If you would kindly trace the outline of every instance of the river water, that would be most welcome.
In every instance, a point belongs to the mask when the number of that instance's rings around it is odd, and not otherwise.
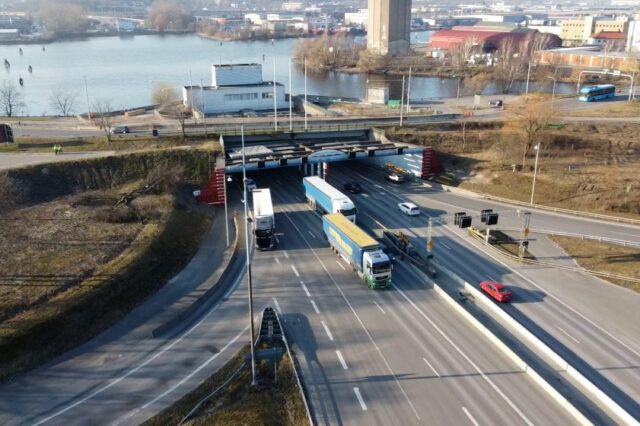
[[[35,116],[57,113],[50,100],[53,90],[72,91],[77,95],[74,112],[83,112],[97,101],[109,101],[114,109],[126,109],[151,104],[150,96],[155,82],[166,81],[177,88],[191,84],[209,84],[211,80],[211,64],[216,63],[237,63],[254,62],[263,63],[263,78],[271,80],[273,76],[273,58],[276,62],[276,80],[288,86],[289,59],[298,40],[222,42],[205,39],[192,35],[142,35],[142,36],[94,38],[83,40],[58,42],[45,45],[44,52],[41,45],[0,45],[0,60],[7,59],[11,65],[9,70],[0,70],[0,81],[7,79],[17,84],[20,77],[25,81],[21,90],[25,104],[21,114]],[[365,99],[367,81],[385,80],[389,83],[391,98],[400,99],[401,79],[397,76],[369,76],[361,74],[353,75],[330,72],[318,73],[308,70],[308,94]],[[411,99],[419,99],[456,96],[457,80],[428,77],[413,77],[411,85]],[[304,73],[301,67],[293,66],[292,88],[294,94],[302,94],[304,90]],[[431,31],[412,34],[413,42],[425,42],[431,37]],[[573,90],[571,86],[558,84],[557,92],[561,93]],[[488,95],[496,92],[491,84],[485,91]],[[550,90],[550,84],[544,83],[539,89]],[[523,85],[519,83],[514,89],[522,91]],[[33,73],[27,72],[31,64]]]

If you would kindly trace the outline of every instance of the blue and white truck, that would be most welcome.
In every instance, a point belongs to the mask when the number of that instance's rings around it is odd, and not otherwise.
[[[357,211],[355,206],[349,198],[334,187],[319,177],[315,176],[303,178],[303,183],[307,200],[314,209],[318,209],[324,214],[340,213],[354,223],[356,222],[356,215]]]
[[[356,225],[341,214],[328,214],[323,216],[323,229],[332,249],[347,261],[368,286],[370,288],[389,288],[391,284],[392,263],[388,256],[384,253],[380,244]]]

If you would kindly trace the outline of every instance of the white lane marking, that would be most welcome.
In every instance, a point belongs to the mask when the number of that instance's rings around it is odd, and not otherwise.
[[[379,194],[385,196],[386,194],[386,192],[382,191],[380,191]]]
[[[497,281],[489,275],[487,275],[487,277],[490,281],[495,282]]]
[[[579,340],[575,338],[563,329],[561,327],[557,326],[556,326],[560,331],[577,343],[580,344],[580,342]]]
[[[314,233],[310,231],[307,232],[311,235],[311,238],[312,236],[315,240],[316,237]]]
[[[301,231],[291,218],[286,214],[287,219],[300,235],[305,243],[309,248],[318,262],[321,266],[336,288],[354,316],[369,339],[384,364],[386,369],[393,378],[396,385],[397,385],[403,396],[411,408],[416,418],[420,421],[421,419],[413,403],[404,389],[397,376],[394,372],[387,359],[360,317],[355,310],[352,304],[351,304],[336,280],[322,261],[317,252],[308,242]]]
[[[248,330],[249,326],[247,326],[229,342],[217,353],[213,355],[203,363],[177,383],[156,397],[139,407],[131,411],[127,414],[121,417],[114,422],[115,426],[133,417],[141,411],[144,410],[178,388],[213,361],[222,353],[238,340]]]
[[[281,314],[282,312],[282,311],[278,302],[276,298],[274,296],[273,300],[277,310],[277,312]]]
[[[474,426],[479,426],[479,424],[466,408],[463,405],[462,410]]]
[[[438,243],[447,249],[450,250],[451,250],[451,247],[449,246],[445,243],[441,241]]]
[[[300,275],[294,265],[290,265],[292,270],[296,276],[297,277],[298,277],[299,279]]]
[[[382,186],[378,184],[374,184],[374,186],[380,189],[384,189],[383,188]]]
[[[367,198],[371,197],[367,194],[365,193],[364,193],[362,193],[361,196]]]
[[[221,304],[216,304],[204,317],[170,344],[159,351],[154,355],[145,361],[118,378],[97,389],[86,396],[39,421],[32,426],[38,426],[51,420],[78,406],[107,390],[138,371],[145,366],[166,352],[170,350],[178,343],[189,335],[212,315],[218,308]],[[236,284],[232,287],[234,288],[242,281],[240,277],[244,277],[244,273],[240,273],[236,279]],[[241,333],[243,333],[248,329],[246,328]]]
[[[434,373],[437,377],[441,377],[437,370],[433,367],[433,366],[427,359],[423,357],[423,360],[429,367]]]
[[[392,282],[392,286],[424,319],[428,321],[433,328],[470,364],[493,389],[521,418],[527,425],[532,426],[534,425],[515,404],[502,391],[479,367],[454,341],[428,316],[398,287]]]
[[[274,259],[277,264],[280,264],[280,261],[278,257],[275,257]]]
[[[339,260],[336,260],[336,262],[343,270],[347,270],[346,269],[341,263]]]
[[[310,294],[309,290],[308,289],[303,281],[300,281],[300,283],[305,292],[307,296],[307,297],[311,297]]]
[[[275,239],[278,244],[280,244],[280,241],[276,235],[275,238]]]
[[[376,302],[374,301],[375,304],[379,309],[382,313],[386,315],[386,313],[382,307]]]
[[[336,350],[336,353],[339,360],[344,370],[348,370],[348,367],[342,355],[340,350]]]
[[[288,254],[285,250],[284,254],[285,258],[287,258],[288,260],[289,256]]]
[[[316,314],[320,314],[320,311],[317,306],[314,300],[310,300],[311,303],[316,313]]]
[[[334,339],[331,332],[325,322],[326,321],[321,321],[322,325],[324,328],[326,333],[330,340],[331,341],[335,340]]]
[[[362,410],[365,411],[367,411],[368,410],[363,398],[358,387],[354,387],[353,390],[358,400]]]
[[[377,220],[374,219],[374,222],[383,229],[387,230],[387,229],[382,223]]]

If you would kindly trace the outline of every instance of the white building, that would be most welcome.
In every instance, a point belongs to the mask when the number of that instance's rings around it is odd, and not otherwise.
[[[280,83],[269,81],[262,81],[262,66],[258,64],[240,64],[212,65],[212,85],[203,87],[199,86],[184,86],[183,91],[183,104],[187,107],[193,107],[196,114],[201,115],[204,110],[205,115],[235,113],[245,110],[262,111],[273,111],[274,107],[278,109],[288,108],[284,86]]]
[[[627,44],[627,51],[632,52],[640,52],[640,20],[629,21]]]
[[[303,2],[283,2],[282,5],[282,10],[285,11],[297,11],[302,10],[303,6]]]
[[[348,13],[350,12],[345,13],[345,25],[352,25],[364,27],[368,26],[368,15],[369,17],[368,9],[361,9],[357,12]]]

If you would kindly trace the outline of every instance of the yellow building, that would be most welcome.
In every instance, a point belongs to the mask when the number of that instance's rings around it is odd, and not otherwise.
[[[588,41],[594,33],[605,32],[627,32],[628,21],[620,19],[616,20],[609,20],[599,19],[592,16],[588,16],[580,19],[568,20],[562,21],[562,27],[561,36],[564,46],[571,46],[580,45],[588,42]]]

